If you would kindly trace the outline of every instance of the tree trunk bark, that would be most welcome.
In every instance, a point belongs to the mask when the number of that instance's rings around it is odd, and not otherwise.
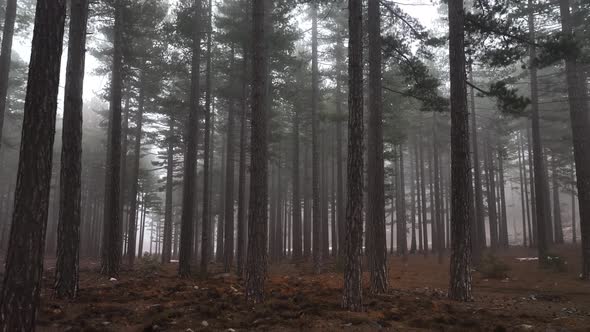
[[[246,177],[246,137],[247,118],[246,114],[247,102],[248,72],[247,68],[248,64],[248,58],[247,47],[243,46],[243,53],[242,84],[240,131],[239,177],[238,184],[238,208],[237,221],[238,225],[237,244],[237,270],[239,276],[243,276],[244,272],[245,251],[246,251],[245,243],[246,231]]]
[[[55,280],[55,293],[57,297],[75,298],[78,290],[79,272],[81,207],[82,139],[83,88],[85,61],[85,53],[88,10],[88,0],[72,0],[70,8],[70,22],[68,56],[68,62],[66,72],[66,82],[64,102],[60,188],[60,206],[58,230],[56,271]]]
[[[192,19],[192,53],[190,107],[188,118],[187,128],[185,136],[185,147],[184,170],[182,208],[180,241],[179,260],[179,276],[184,277],[189,277],[191,272],[190,267],[193,246],[193,239],[194,235],[193,224],[194,205],[195,201],[197,152],[198,148],[198,113],[200,94],[200,88],[199,84],[200,76],[200,24],[201,4],[201,0],[194,0]]]
[[[224,215],[225,219],[224,234],[224,272],[229,272],[233,264],[234,252],[234,179],[235,175],[234,168],[235,164],[234,147],[234,143],[235,107],[234,102],[230,100],[230,104],[228,110],[227,134],[226,145],[227,143],[226,154],[225,181],[225,201],[224,205],[225,211]],[[234,51],[232,46],[231,64],[229,69],[232,73],[234,69]]]
[[[362,0],[348,0],[349,16],[349,65],[349,90],[348,153],[347,176],[348,198],[346,220],[345,253],[344,283],[343,306],[346,310],[357,311],[362,311],[362,283],[361,262],[363,214],[363,94],[362,25]]]
[[[553,201],[553,221],[555,239],[555,243],[559,244],[563,244],[564,242],[561,214],[560,200],[559,196],[560,192],[556,161],[555,154],[551,158],[552,187]]]
[[[34,331],[35,319],[40,297],[45,241],[45,234],[47,223],[55,125],[65,18],[66,14],[66,0],[44,1],[37,1],[31,56],[29,67],[19,162],[17,175],[13,214],[0,301],[0,331]]]
[[[267,257],[268,175],[268,148],[267,144],[268,124],[268,118],[266,108],[267,63],[266,20],[271,21],[271,12],[266,9],[271,7],[269,0],[252,0],[253,24],[253,74],[251,104],[251,155],[250,172],[251,176],[248,227],[248,244],[246,274],[246,299],[251,302],[258,303],[264,300],[264,287],[267,271]]]
[[[121,260],[121,236],[122,230],[120,216],[120,174],[121,140],[121,109],[122,93],[123,29],[123,15],[125,2],[118,0],[114,2],[115,9],[113,57],[111,80],[109,139],[107,151],[107,167],[105,185],[105,200],[103,218],[104,227],[103,234],[103,241],[101,267],[101,273],[109,277],[114,277],[118,276]]]
[[[319,116],[318,112],[319,102],[319,80],[318,57],[318,38],[317,9],[317,5],[315,2],[311,4],[312,16],[312,94],[311,98],[312,104],[311,108],[312,114],[312,187],[313,205],[312,209],[313,227],[313,260],[314,272],[318,275],[321,271],[322,256],[321,249],[321,230],[321,213],[320,190],[319,147],[319,143],[318,139],[319,131]]]
[[[472,298],[471,255],[470,223],[469,219],[472,208],[472,199],[470,191],[471,174],[469,144],[469,116],[466,101],[467,101],[465,75],[464,24],[464,11],[463,0],[449,0],[449,45],[451,96],[450,100],[451,106],[451,181],[452,185],[451,204],[451,215],[452,219],[451,234],[451,253],[449,297],[454,300],[467,301]]]
[[[141,153],[141,142],[143,122],[143,116],[145,97],[145,68],[141,68],[139,83],[140,87],[137,115],[137,120],[134,147],[134,153],[132,169],[132,186],[130,195],[131,199],[129,210],[128,241],[127,253],[128,263],[131,266],[135,265],[134,264],[136,254],[135,251],[136,245],[137,223],[135,217],[135,211],[137,208],[137,196],[139,184],[139,176]]]
[[[168,140],[167,155],[167,164],[165,204],[164,238],[162,258],[162,263],[166,264],[170,262],[172,255],[172,244],[173,214],[172,210],[173,198],[174,164],[174,118],[173,114],[170,114],[169,119],[169,129],[167,140]],[[133,215],[135,215],[135,211],[132,211]],[[131,199],[136,201],[135,197]],[[134,196],[137,196],[136,192]]]
[[[529,68],[531,95],[532,117],[532,133],[533,151],[534,181],[537,228],[536,226],[537,237],[536,235],[539,261],[540,266],[546,265],[547,261],[547,251],[546,230],[547,218],[545,208],[545,194],[544,185],[546,181],[544,177],[544,160],[541,139],[538,99],[537,74],[535,38],[534,13],[533,0],[528,0],[529,13],[528,18],[530,46],[529,47],[529,55],[530,59]]]
[[[0,138],[2,138],[4,118],[6,111],[7,97],[9,82],[9,77],[11,61],[12,46],[17,10],[17,0],[7,0],[6,4],[5,17],[3,28],[3,33],[0,57]]]
[[[383,139],[382,85],[381,87],[382,72],[380,8],[379,0],[368,0],[368,16],[367,20],[369,39],[369,82],[368,96],[369,100],[368,143],[368,181],[367,194],[368,198],[367,215],[367,223],[372,243],[370,247],[373,251],[368,253],[370,264],[370,289],[372,293],[384,293],[387,288],[387,258],[385,216],[384,178]]]
[[[575,55],[573,52],[566,57],[566,73],[568,89],[568,97],[572,127],[572,133],[576,171],[579,213],[580,215],[580,227],[582,247],[582,279],[586,280],[590,280],[590,137],[588,134],[590,131],[590,125],[588,111],[588,91],[586,83],[586,79]],[[570,15],[569,0],[560,0],[560,11],[561,15],[562,31],[568,36],[572,35],[573,23]]]

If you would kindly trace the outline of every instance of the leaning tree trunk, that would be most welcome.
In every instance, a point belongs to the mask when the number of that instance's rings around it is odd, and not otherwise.
[[[268,209],[268,147],[267,143],[268,125],[268,118],[266,110],[267,62],[266,28],[265,21],[266,16],[272,14],[266,10],[270,5],[269,0],[252,0],[253,29],[252,34],[253,38],[252,57],[253,64],[252,71],[253,78],[251,92],[251,130],[250,149],[251,153],[250,172],[251,176],[248,227],[248,243],[246,273],[246,299],[251,302],[258,303],[262,302],[264,298],[264,287],[267,271],[267,231]]]
[[[79,269],[81,206],[82,135],[83,89],[85,58],[85,52],[88,10],[88,0],[72,0],[70,10],[70,22],[68,56],[68,62],[66,72],[66,79],[63,120],[60,190],[60,206],[58,230],[56,271],[55,282],[55,292],[57,297],[64,297],[71,298],[75,297],[78,289]]]
[[[39,303],[43,268],[43,262],[48,211],[55,125],[65,18],[66,14],[66,0],[44,1],[38,0],[36,10],[32,46],[24,111],[19,162],[16,183],[13,214],[0,301],[0,331],[34,331],[37,308]]]
[[[17,0],[8,0],[6,4],[5,17],[3,28],[3,33],[0,57],[0,138],[2,137],[4,118],[6,111],[7,97],[9,82],[9,77],[11,60],[12,46],[17,9]],[[0,140],[1,145],[1,139]]]
[[[362,25],[362,0],[348,0],[349,14],[349,40],[348,53],[349,92],[348,149],[347,177],[348,197],[346,220],[345,253],[343,308],[353,311],[362,311],[362,284],[361,261],[363,218],[363,94]]]
[[[107,166],[105,184],[105,200],[103,218],[104,225],[103,230],[101,273],[109,277],[117,276],[119,272],[121,260],[121,238],[120,201],[119,197],[120,193],[121,132],[121,112],[122,88],[123,28],[123,21],[124,1],[118,0],[114,2],[115,10],[113,56],[111,79],[110,112],[109,135],[109,139],[107,151]]]
[[[134,153],[132,169],[132,186],[130,195],[131,199],[129,210],[128,237],[127,256],[129,265],[133,266],[136,254],[135,250],[136,246],[137,222],[136,223],[135,213],[137,206],[137,195],[139,184],[139,171],[141,155],[141,143],[143,120],[143,115],[145,96],[145,67],[139,70],[141,70],[139,83],[140,85],[139,97],[137,115],[137,119],[134,149]]]
[[[472,299],[470,224],[469,220],[472,201],[470,190],[471,175],[469,145],[469,118],[466,101],[464,34],[464,13],[463,0],[449,0],[449,45],[451,96],[451,176],[452,188],[451,207],[452,223],[450,277],[449,297],[454,300],[465,301]]]
[[[369,100],[368,143],[368,184],[367,193],[368,197],[367,216],[368,228],[372,242],[370,246],[372,252],[367,253],[370,261],[370,288],[372,293],[384,293],[387,288],[387,258],[385,216],[384,177],[383,132],[382,89],[381,85],[382,73],[380,18],[379,0],[368,0],[368,7],[369,58],[369,83],[368,96]]]
[[[200,0],[194,0],[192,18],[192,53],[191,76],[190,108],[185,138],[185,152],[181,225],[179,259],[179,268],[178,272],[181,277],[187,277],[191,274],[190,267],[194,236],[193,221],[196,185],[196,170],[198,142],[198,112],[200,92],[200,38]]]
[[[577,182],[578,202],[580,218],[580,228],[582,247],[582,279],[586,280],[590,280],[590,134],[590,122],[588,112],[588,91],[585,77],[582,69],[576,58],[576,56],[573,52],[566,55],[566,71],[568,90],[568,97],[570,112]],[[560,11],[561,15],[562,31],[570,37],[573,31],[572,19],[570,15],[569,0],[560,0]]]

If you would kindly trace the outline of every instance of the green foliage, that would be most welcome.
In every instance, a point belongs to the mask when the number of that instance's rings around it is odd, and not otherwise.
[[[496,256],[491,253],[487,253],[482,257],[478,270],[482,275],[483,277],[493,279],[502,279],[507,277],[508,270],[510,272],[510,267]]]
[[[509,88],[507,81],[497,81],[499,82],[492,83],[490,87],[489,95],[496,98],[498,108],[503,112],[509,114],[518,115],[522,115],[524,112],[526,107],[531,103],[529,98],[518,95],[518,90],[514,88]]]

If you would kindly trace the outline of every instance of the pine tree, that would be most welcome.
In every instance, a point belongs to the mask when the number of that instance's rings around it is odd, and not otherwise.
[[[0,331],[34,331],[37,308],[39,304],[42,278],[46,228],[47,224],[55,125],[65,19],[66,15],[66,0],[44,1],[38,0],[35,17],[35,22],[25,104],[21,145],[15,192],[13,214],[0,301]]]
[[[246,270],[246,300],[256,303],[262,302],[264,298],[264,286],[267,270],[267,258],[268,178],[268,148],[267,144],[268,122],[266,111],[267,97],[266,93],[268,60],[266,40],[267,33],[265,21],[271,13],[267,11],[270,0],[252,0],[253,31],[252,65],[251,111],[251,130],[250,147],[251,151],[250,174],[250,195],[248,223],[248,244]]]
[[[469,219],[472,200],[470,190],[471,173],[469,147],[469,126],[466,89],[464,37],[464,7],[463,0],[449,0],[449,47],[451,94],[451,162],[452,170],[451,179],[452,183],[451,212],[451,259],[449,297],[454,300],[465,301],[472,299],[470,223]]]
[[[343,308],[353,311],[362,311],[362,287],[361,256],[363,217],[363,79],[362,40],[362,0],[348,0],[349,18],[349,68],[349,111],[348,130],[349,134],[348,145],[347,183],[348,191],[348,198],[346,220],[345,255]]]
[[[58,230],[55,290],[57,297],[75,298],[78,288],[80,240],[81,206],[82,148],[82,120],[83,102],[82,98],[85,62],[87,21],[89,4],[87,0],[73,0],[70,5],[70,22],[68,56],[66,79],[64,110],[60,186],[60,212]]]

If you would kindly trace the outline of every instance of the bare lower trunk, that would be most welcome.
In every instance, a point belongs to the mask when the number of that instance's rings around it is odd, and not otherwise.
[[[349,88],[348,153],[347,176],[348,198],[346,220],[345,255],[343,308],[353,311],[362,311],[362,288],[361,255],[363,219],[363,86],[362,33],[362,0],[348,0],[349,14]]]
[[[55,126],[64,28],[66,13],[66,0],[44,1],[38,0],[36,10],[33,37],[23,121],[19,162],[16,183],[13,215],[0,300],[0,331],[34,331],[37,308],[39,303],[42,277],[46,227],[47,223]]]
[[[64,110],[60,186],[60,206],[58,230],[57,253],[55,284],[55,290],[57,297],[75,298],[78,288],[80,242],[81,204],[82,122],[83,100],[82,101],[85,60],[85,53],[88,7],[88,0],[72,0],[70,10],[70,22],[68,56],[68,63],[66,71],[66,82],[64,104]]]
[[[469,124],[466,100],[465,65],[464,36],[464,13],[463,0],[449,0],[449,47],[451,94],[451,172],[452,191],[451,198],[452,235],[449,296],[452,300],[465,301],[472,299],[470,223],[469,219],[472,199],[469,189],[469,183],[471,179],[470,156],[469,151]]]

